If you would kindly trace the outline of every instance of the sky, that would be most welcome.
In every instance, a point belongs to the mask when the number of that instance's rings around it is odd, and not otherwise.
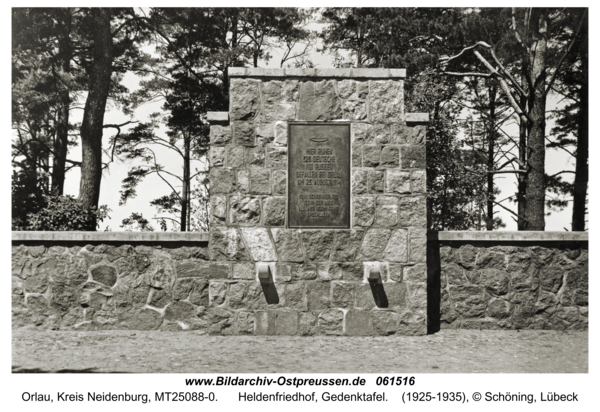
[[[108,205],[110,219],[105,219],[100,225],[99,230],[122,231],[121,222],[133,212],[142,213],[144,217],[150,220],[153,227],[158,230],[159,226],[153,217],[162,216],[156,213],[156,209],[148,204],[152,200],[170,193],[169,187],[155,175],[148,176],[138,187],[136,198],[129,200],[125,206],[119,206],[119,193],[122,179],[126,177],[128,170],[136,163],[116,161],[104,173],[102,179],[99,205]],[[559,149],[553,149],[546,152],[546,171],[550,174],[563,170],[574,170],[574,159]],[[561,212],[554,212],[546,218],[546,231],[559,231],[570,230],[572,209],[570,205]],[[495,182],[501,190],[499,200],[514,194],[516,186],[516,176],[512,174],[497,175]],[[142,106],[134,112],[133,119],[141,122],[147,121],[151,113],[161,111],[162,102],[155,102]],[[158,150],[159,163],[165,166],[167,170],[180,173],[181,165],[176,157],[171,155],[165,150]],[[74,169],[67,174],[65,185],[65,193],[77,197],[79,192],[79,169]],[[120,124],[132,119],[113,107],[108,107],[105,116],[105,124]],[[333,57],[313,51],[310,58],[318,68],[333,68]],[[517,226],[510,213],[496,206],[498,214],[507,225],[502,230],[516,230]],[[131,92],[137,88],[140,78],[129,72],[122,82]],[[276,49],[271,52],[273,56],[270,62],[260,62],[259,67],[279,67],[280,54]],[[74,160],[81,159],[80,146],[71,150],[69,157]],[[104,147],[108,147],[108,138],[116,133],[115,129],[105,129]],[[557,98],[549,98],[548,111],[556,104]],[[322,25],[314,23],[308,28],[319,31]],[[203,164],[197,161],[192,167],[204,168]],[[551,129],[553,122],[549,121],[546,126],[547,132]],[[82,115],[82,110],[72,114],[73,118]],[[502,203],[512,209],[516,209],[515,204]],[[511,131],[507,129],[513,136],[518,133],[516,127]],[[573,175],[567,174],[563,178],[571,180]]]

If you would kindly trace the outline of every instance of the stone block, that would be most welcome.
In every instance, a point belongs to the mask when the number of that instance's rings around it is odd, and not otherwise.
[[[264,113],[266,121],[276,121],[278,120],[291,121],[295,120],[296,116],[296,106],[294,103],[279,101],[272,103],[265,102]]]
[[[274,264],[275,265],[271,264],[273,278],[275,283],[279,283],[290,282],[292,279],[293,268],[296,264],[286,262],[282,263],[278,263]]]
[[[274,132],[275,136],[274,143],[278,145],[280,145],[287,146],[288,142],[288,123],[283,121],[277,121],[275,124],[275,130]]]
[[[385,310],[374,310],[370,312],[373,329],[373,332],[377,335],[383,335],[383,336],[395,334],[398,327],[398,314],[394,312]]]
[[[208,320],[209,324],[208,329],[208,333],[211,334],[232,335],[234,331],[234,327],[233,329],[235,315],[233,312],[226,310],[222,308],[208,308]]]
[[[384,175],[385,175],[384,171],[379,171],[370,170],[368,173],[368,193],[382,193],[384,190],[384,180],[385,182]]]
[[[308,81],[301,84],[300,89],[300,100],[296,120],[315,121],[328,121],[342,118],[343,113],[342,110],[341,102],[338,98],[335,91],[335,82],[331,80],[326,80],[318,82]]]
[[[408,128],[408,137],[407,142],[411,144],[418,144],[416,145],[423,144],[423,146],[426,142],[427,127],[423,125],[413,126]]]
[[[408,257],[408,231],[404,229],[395,229],[389,238],[389,242],[384,246],[383,254],[381,259],[372,259],[375,260],[382,260],[392,262],[406,262]]]
[[[386,146],[382,149],[381,156],[381,166],[387,168],[397,168],[399,165],[399,148],[394,146]]]
[[[234,168],[239,168],[244,167],[244,153],[245,149],[244,146],[226,146],[227,162],[227,167]]]
[[[304,261],[300,232],[296,230],[273,228],[271,231],[279,258],[283,261],[296,262],[300,263]]]
[[[88,263],[84,258],[80,258],[69,255],[57,260],[54,267],[51,259],[42,261],[44,262],[36,266],[34,262],[33,266],[34,268],[32,276],[39,276],[44,273],[49,273],[52,281],[58,284],[73,286],[80,286],[88,280]],[[113,272],[109,269],[105,269],[106,276],[100,278],[100,274],[97,274],[98,279],[102,279],[108,282],[112,282],[109,272]],[[115,270],[115,281],[116,279],[116,270],[110,266],[106,266]],[[41,282],[43,282],[42,277]]]
[[[268,233],[268,229],[264,228],[247,228],[245,227],[240,229],[243,236],[252,256],[255,261],[263,261],[268,262],[277,260],[275,249]]]
[[[417,193],[426,193],[426,170],[416,170],[411,173],[411,188],[412,192]]]
[[[511,316],[511,304],[507,301],[503,299],[497,298],[491,298],[487,304],[486,315],[487,316],[497,319],[505,319]]]
[[[369,227],[373,224],[375,216],[375,198],[371,196],[366,197],[352,197],[353,221],[353,226]]]
[[[207,307],[209,306],[209,282],[205,280],[201,279],[194,279],[193,288],[189,296],[189,300],[192,304]]]
[[[252,122],[243,122],[239,121],[233,123],[233,141],[236,145],[241,146],[255,146],[256,142],[256,125]]]
[[[405,265],[403,268],[403,280],[411,282],[418,282],[427,283],[427,265],[424,263],[418,263],[413,265]],[[391,280],[396,280],[395,278]]]
[[[273,170],[272,180],[273,188],[272,193],[275,195],[286,195],[287,191],[287,170]]]
[[[225,227],[213,226],[210,231],[209,252],[211,260],[227,260],[232,261],[250,260],[250,257],[236,228],[229,228]]]
[[[228,284],[224,282],[209,282],[209,306],[217,306],[222,305],[225,301],[227,290]]]
[[[403,197],[399,199],[399,224],[402,226],[425,227],[427,222],[426,199],[424,196],[411,196],[409,197]]]
[[[418,310],[427,311],[427,287],[426,283],[406,282],[409,304],[410,308]]]
[[[247,290],[247,283],[241,282],[235,282],[229,284],[229,288],[227,292],[227,304],[230,308],[235,309],[240,309],[245,307],[245,301]]]
[[[342,274],[341,279],[348,281],[361,281],[364,279],[363,270],[363,264],[360,262],[340,262],[336,264],[341,270]]]
[[[352,147],[358,147],[368,143],[368,139],[370,135],[370,131],[373,127],[373,124],[363,123],[351,123],[351,139]]]
[[[224,225],[226,222],[227,201],[225,196],[215,196],[210,196],[211,214],[211,225]]]
[[[164,319],[172,321],[185,321],[191,318],[195,315],[195,310],[193,306],[189,303],[182,301],[177,301],[167,306],[164,313]]]
[[[312,312],[299,312],[298,327],[298,334],[302,336],[313,336],[316,332],[317,316]]]
[[[399,314],[398,319],[398,326],[397,333],[398,335],[413,336],[422,336],[427,334],[427,320],[424,311],[414,310],[408,309]]]
[[[426,262],[427,246],[427,230],[423,228],[424,229],[414,228],[410,228],[409,231],[410,246],[409,259],[410,262]]]
[[[61,284],[56,285],[52,285],[51,289],[50,302],[52,308],[56,310],[62,311],[66,311],[75,306],[78,300],[76,289],[73,287]]]
[[[364,145],[362,149],[363,149],[363,167],[378,167],[381,163],[381,154],[382,148],[378,145]]]
[[[372,80],[370,84],[369,107],[370,105],[371,122],[376,123],[396,123],[404,120],[404,104],[403,81],[396,81],[388,80],[378,81]]]
[[[260,202],[258,198],[253,197],[231,196],[229,199],[229,223],[236,225],[238,224],[243,225],[257,225],[260,221],[261,215]]]
[[[330,282],[306,282],[307,292],[307,304],[308,310],[312,310],[311,311],[327,309],[331,306],[331,298],[330,294],[331,284]]]
[[[334,230],[306,230],[301,232],[301,234],[307,261],[328,261],[331,253],[334,237]]]
[[[276,334],[279,335],[292,336],[298,333],[298,311],[277,311],[276,322]]]
[[[376,201],[376,216],[374,224],[375,226],[390,227],[397,225],[398,221],[398,198],[391,196],[377,196]]]
[[[253,147],[245,147],[246,152],[245,156],[245,161],[248,166],[253,167],[265,167],[265,146],[261,145]]]
[[[270,172],[268,169],[258,168],[254,168],[250,170],[250,180],[251,184],[250,186],[252,194],[261,194],[263,195],[271,193],[270,180]]]
[[[410,302],[407,284],[403,282],[401,283],[388,282],[383,284],[383,286],[388,302],[388,307],[395,310],[402,309],[408,307]]]
[[[274,135],[275,124],[272,122],[256,122],[255,125],[255,129],[256,137],[255,141],[256,147],[264,147],[265,145],[274,141],[275,133]]]
[[[163,320],[161,313],[155,310],[147,308],[143,308],[143,309],[124,315],[120,324],[123,329],[144,330],[156,330],[161,324]]]
[[[235,171],[231,169],[219,168],[211,169],[209,175],[210,187],[209,191],[211,196],[221,194],[229,194],[235,192],[236,186]]]
[[[313,280],[317,279],[317,273],[315,264],[300,264],[292,266],[292,278],[291,280],[295,282],[305,280]]]
[[[478,254],[475,265],[477,269],[491,268],[503,270],[506,268],[506,258],[505,254],[501,253],[493,252],[487,249],[481,249]]]
[[[336,309],[326,309],[321,312],[318,317],[318,329],[320,334],[325,335],[342,335],[344,331],[343,329],[344,313],[342,310]]]
[[[174,286],[172,294],[173,294],[173,299],[177,301],[178,300],[186,300],[190,294],[194,286],[194,278],[182,278],[177,280]]]
[[[395,282],[400,282],[403,280],[403,265],[395,263],[389,263],[389,280]],[[404,268],[405,271],[407,269],[405,268]]]
[[[392,233],[391,229],[376,228],[374,229],[369,229],[366,233],[357,259],[361,261],[381,261],[384,250]]]
[[[351,336],[369,336],[373,334],[371,322],[371,315],[369,311],[359,310],[350,310],[346,313],[345,326],[345,334]]]
[[[225,147],[213,146],[210,149],[210,157],[209,164],[210,168],[222,167],[224,166],[225,158]]]
[[[424,145],[410,145],[408,146],[401,146],[401,169],[426,169],[426,150]]]
[[[287,169],[287,147],[279,147],[267,145],[267,149],[266,167],[274,169]]]
[[[210,133],[209,138],[211,144],[224,144],[229,143],[232,139],[232,130],[231,126],[211,125],[210,128]]]
[[[255,118],[259,115],[260,111],[259,81],[248,79],[242,79],[232,78],[230,82],[230,89],[229,93],[230,97],[230,108],[229,112],[232,120],[250,120]]]
[[[299,99],[300,82],[297,80],[286,79],[283,83],[282,90],[283,100],[289,102],[297,102]]]
[[[250,170],[243,169],[237,171],[237,186],[239,193],[245,195],[250,193]]]
[[[259,311],[255,313],[255,335],[274,335],[276,331],[276,312],[272,311]]]
[[[232,268],[232,278],[235,279],[252,280],[256,280],[255,267],[254,263],[250,262],[241,262],[237,263],[233,263]]]
[[[235,327],[236,334],[243,335],[250,335],[254,334],[255,324],[255,318],[254,313],[245,311],[240,311],[242,312],[238,312],[237,317],[235,321]]]
[[[26,292],[31,293],[37,293],[44,294],[48,288],[49,283],[50,271],[48,267],[43,270],[36,270],[33,275],[27,277],[23,283],[19,280],[16,282],[21,286],[16,288],[20,291],[20,294],[22,294],[22,286],[24,284]],[[54,262],[55,264],[55,259],[51,259],[47,262]],[[17,277],[13,276],[13,279],[19,279]],[[87,270],[86,272],[86,278],[87,276]]]
[[[480,286],[475,286],[461,285],[459,286],[450,286],[449,289],[450,298],[454,304],[454,308],[458,314],[464,318],[480,318],[484,316],[486,305],[484,294],[484,288]]]
[[[316,266],[317,279],[321,281],[341,280],[343,276],[342,270],[337,263],[323,262],[318,262]]]
[[[410,173],[408,172],[396,170],[387,170],[386,174],[385,187],[385,191],[389,193],[394,193],[405,194],[411,192],[410,181]]]
[[[354,284],[350,283],[340,282],[332,282],[332,306],[340,308],[350,308],[354,307]]]
[[[345,101],[343,106],[344,112],[344,118],[348,119],[357,120],[367,120],[367,104],[365,100],[350,99]]]
[[[481,280],[487,291],[497,296],[507,294],[509,289],[509,284],[510,278],[507,272],[502,270],[494,269],[483,269],[481,272],[482,277]]]
[[[264,224],[270,226],[281,226],[285,225],[286,213],[286,197],[268,197],[263,199]]]
[[[208,111],[206,114],[206,120],[210,123],[225,123],[229,122],[229,114],[228,112],[224,112]]]
[[[303,311],[307,311],[307,289],[305,283],[291,283],[286,285],[285,290],[285,298],[286,306],[292,309]]]
[[[362,283],[355,285],[355,308],[360,309],[371,310],[375,308],[376,304],[374,298],[373,293],[369,284]]]
[[[345,79],[337,82],[337,87],[340,98],[347,99],[349,98],[356,93],[356,81],[351,79]]]
[[[358,170],[356,169],[352,171],[352,194],[363,194],[367,193],[368,188],[367,187],[367,181],[368,171],[364,170]]]
[[[342,262],[347,261],[353,261],[361,245],[364,234],[364,230],[360,229],[350,229],[346,230],[335,230],[335,237],[333,247],[333,252],[331,258],[334,261],[338,261]]]
[[[361,146],[354,148],[353,146],[352,153],[351,164],[353,168],[360,167],[362,167],[362,148]]]

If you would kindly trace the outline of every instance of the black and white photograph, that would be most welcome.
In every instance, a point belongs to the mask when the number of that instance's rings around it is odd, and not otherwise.
[[[393,411],[403,407],[504,408],[590,407],[596,404],[590,350],[589,233],[593,188],[589,183],[590,7],[556,7],[472,7],[345,4],[330,7],[232,4],[211,7],[201,3],[160,7],[31,7],[10,5],[11,117],[10,145],[11,225],[11,319],[8,404],[28,411],[111,407],[150,409],[297,408],[370,407]]]

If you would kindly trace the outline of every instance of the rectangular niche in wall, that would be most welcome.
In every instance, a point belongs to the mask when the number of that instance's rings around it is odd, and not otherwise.
[[[351,178],[350,167],[350,124],[330,123],[289,123],[288,156],[288,228],[350,228],[350,182]]]

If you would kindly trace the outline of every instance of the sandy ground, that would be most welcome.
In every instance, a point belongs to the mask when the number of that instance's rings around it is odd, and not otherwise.
[[[72,373],[290,373],[472,373],[588,373],[588,333],[571,331],[492,331],[446,330],[423,337],[291,337],[209,336],[191,332],[158,332],[124,331],[76,332],[38,331],[20,329],[12,332],[12,373],[44,373],[49,372]]]

